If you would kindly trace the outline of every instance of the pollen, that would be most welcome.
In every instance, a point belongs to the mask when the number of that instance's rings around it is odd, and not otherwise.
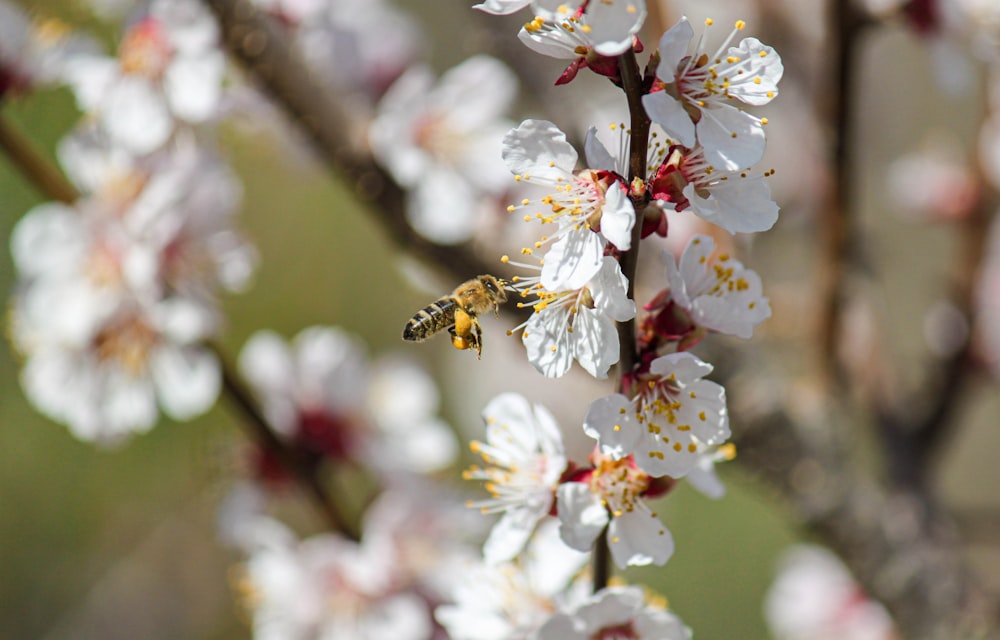
[[[705,21],[705,25],[708,26],[712,26],[714,23],[713,19],[709,18],[708,17]]]
[[[768,123],[768,118],[764,117],[765,118],[761,118],[761,124],[763,125],[767,125]]]
[[[738,20],[734,25],[737,30],[742,30],[746,27],[746,23],[742,20]]]

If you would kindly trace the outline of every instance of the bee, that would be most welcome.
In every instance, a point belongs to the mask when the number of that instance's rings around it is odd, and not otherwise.
[[[477,359],[481,357],[482,346],[481,329],[477,316],[491,309],[498,318],[499,312],[499,305],[507,300],[506,290],[507,282],[491,275],[480,275],[459,285],[450,295],[441,298],[417,312],[406,325],[403,332],[403,340],[421,342],[446,328],[451,335],[453,347],[461,350],[476,349]]]

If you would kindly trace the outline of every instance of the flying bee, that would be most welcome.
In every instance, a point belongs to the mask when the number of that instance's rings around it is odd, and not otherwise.
[[[481,329],[477,316],[491,309],[498,318],[499,312],[499,305],[507,300],[506,281],[490,275],[480,275],[459,285],[450,295],[441,298],[417,312],[406,325],[403,332],[403,340],[421,342],[446,328],[451,335],[453,347],[461,350],[476,349],[477,359],[481,357],[482,346]]]

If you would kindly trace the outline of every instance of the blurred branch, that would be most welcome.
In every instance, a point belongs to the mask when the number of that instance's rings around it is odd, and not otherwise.
[[[359,539],[358,534],[349,526],[319,478],[319,466],[301,454],[299,450],[290,447],[281,439],[277,435],[229,364],[225,355],[217,345],[209,344],[222,366],[223,386],[227,397],[245,418],[243,422],[252,437],[262,449],[274,455],[283,468],[293,476],[311,498],[331,529],[355,540]]]
[[[460,274],[462,278],[495,271],[499,263],[485,263],[468,246],[454,247],[438,245],[414,233],[405,217],[405,193],[382,168],[375,164],[370,156],[353,148],[347,125],[352,119],[331,89],[315,81],[307,66],[292,48],[286,36],[273,21],[257,9],[250,0],[205,0],[219,19],[225,45],[246,67],[265,90],[305,132],[334,175],[345,182],[379,219],[382,228],[399,247],[416,255],[429,264]]]
[[[0,115],[0,146],[6,155],[22,173],[43,195],[54,200],[68,204],[73,203],[77,198],[76,190],[60,172],[39,152],[31,141],[20,133],[6,118]]]
[[[216,345],[208,344],[222,365],[223,388],[248,420],[243,424],[249,428],[254,439],[277,459],[290,474],[298,480],[313,499],[330,526],[350,537],[352,533],[319,480],[316,466],[310,464],[280,440],[261,412],[232,371],[223,352]],[[46,197],[68,204],[74,203],[80,196],[75,187],[45,158],[34,147],[32,143],[0,116],[0,147],[36,188]]]
[[[737,459],[746,469],[780,491],[808,527],[841,556],[870,594],[885,604],[895,618],[901,636],[910,640],[1000,639],[1000,609],[995,598],[973,579],[965,566],[953,525],[915,493],[895,490],[868,478],[852,462],[846,438],[851,429],[851,418],[835,405],[814,406],[808,415],[794,417],[784,409],[755,413],[751,408],[740,412],[740,429],[734,429],[734,440],[741,451]],[[733,394],[733,404],[752,399]]]
[[[980,175],[980,198],[968,217],[959,223],[959,244],[952,273],[951,302],[967,323],[967,332],[961,345],[944,361],[935,360],[923,388],[905,401],[891,406],[885,398],[880,399],[877,409],[884,452],[889,464],[889,477],[898,487],[926,494],[933,458],[940,450],[943,439],[955,426],[954,415],[960,404],[967,383],[976,370],[972,334],[975,323],[975,295],[989,236],[989,230],[997,200]],[[919,400],[924,400],[921,414],[914,416],[908,407],[919,406]]]
[[[831,89],[832,111],[829,115],[831,121],[833,186],[828,203],[820,217],[821,260],[819,296],[821,306],[819,332],[821,355],[826,372],[833,383],[841,387],[844,374],[836,356],[841,334],[841,313],[844,307],[852,237],[854,194],[854,184],[851,173],[854,114],[854,85],[859,41],[868,22],[851,0],[830,0],[830,22],[835,30],[833,37],[836,54],[836,67],[832,72],[836,82]]]

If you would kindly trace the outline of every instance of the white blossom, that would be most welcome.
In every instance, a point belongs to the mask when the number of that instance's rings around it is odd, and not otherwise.
[[[784,554],[780,562],[777,577],[766,594],[764,608],[765,618],[776,640],[891,640],[899,637],[893,628],[891,619],[882,605],[867,597],[837,557],[832,552],[817,546],[801,545],[793,547]]]
[[[409,190],[407,214],[411,224],[421,235],[440,243],[456,243],[469,239],[475,231],[478,203],[485,196],[498,195],[507,188],[500,160],[501,141],[511,123],[503,117],[516,94],[516,78],[499,60],[484,56],[475,56],[447,72],[436,84],[432,72],[425,66],[414,67],[396,81],[380,102],[377,116],[370,126],[369,137],[373,153],[378,162],[388,169],[399,184]]]
[[[570,607],[583,598],[586,585],[581,580],[567,588],[571,580],[587,562],[590,554],[570,549],[560,539],[556,522],[551,519],[540,526],[524,554],[515,562],[500,564],[478,563],[465,568],[453,595],[453,604],[438,606],[434,615],[453,640],[534,640],[539,629],[556,610]]]
[[[82,110],[97,117],[102,127],[116,143],[137,154],[149,153],[164,145],[179,126],[203,123],[215,115],[220,101],[226,59],[217,44],[218,29],[213,17],[204,6],[194,0],[153,0],[148,14],[129,28],[122,41],[116,58],[97,55],[77,56],[66,64],[66,77]]]
[[[547,289],[578,288],[588,281],[600,266],[605,244],[608,240],[622,251],[631,247],[631,230],[635,222],[634,209],[620,177],[606,169],[585,169],[575,173],[578,155],[561,130],[549,121],[527,120],[504,136],[503,159],[517,180],[551,189],[550,193],[536,203],[528,199],[508,208],[510,212],[539,205],[545,210],[525,215],[525,220],[538,220],[545,224],[557,224],[557,230],[542,241],[553,244],[542,267],[541,282]]]
[[[647,603],[642,588],[626,586],[604,588],[572,611],[555,614],[539,631],[537,640],[589,640],[597,638],[617,638],[633,640],[689,640],[692,634],[679,618],[658,605]]]
[[[569,371],[574,359],[589,373],[598,378],[605,378],[610,368],[620,357],[618,336],[615,321],[627,321],[635,316],[635,303],[627,297],[627,282],[616,260],[608,256],[601,258],[598,269],[580,288],[548,290],[537,278],[522,277],[517,280],[525,298],[535,295],[535,299],[518,304],[533,307],[534,313],[520,329],[530,364],[547,377],[560,377]],[[554,257],[546,256],[546,261],[559,259],[556,246],[548,254],[557,253]]]
[[[769,301],[763,295],[760,277],[752,270],[744,268],[740,262],[731,259],[727,253],[713,257],[715,242],[709,235],[696,235],[690,240],[676,265],[673,256],[665,255],[670,298],[679,308],[684,310],[694,325],[710,330],[749,339],[756,325],[771,316]]]
[[[584,430],[599,441],[601,451],[619,460],[633,454],[638,466],[654,477],[669,476],[680,479],[699,463],[699,446],[723,443],[730,435],[724,387],[702,378],[713,370],[711,366],[686,351],[661,356],[651,362],[648,372],[635,375],[634,395],[630,398],[618,393],[593,401],[584,422]]]
[[[679,212],[690,210],[695,215],[732,233],[749,233],[765,231],[771,228],[778,219],[779,208],[771,197],[769,185],[763,180],[773,172],[755,173],[749,170],[735,171],[716,168],[706,160],[706,150],[699,145],[691,149],[673,147],[651,182],[653,197],[661,200]]]
[[[650,486],[651,477],[628,458],[618,459],[596,453],[591,456],[596,468],[577,481],[564,482],[558,489],[557,506],[561,537],[566,544],[581,551],[591,550],[596,539],[606,528],[608,544],[615,564],[621,568],[654,564],[660,566],[668,561],[674,550],[674,542],[671,534],[648,506],[642,496]]]
[[[264,413],[282,436],[313,454],[338,459],[362,459],[387,474],[399,470],[422,472],[437,470],[451,463],[458,450],[454,436],[446,424],[437,417],[438,399],[437,391],[424,372],[406,361],[394,360],[380,363],[373,374],[361,341],[337,328],[316,326],[304,329],[288,343],[274,332],[261,330],[248,340],[240,355],[240,370],[261,397]]]
[[[536,15],[535,19],[524,26],[518,36],[530,48],[540,54],[561,59],[585,59],[588,65],[602,64],[595,59],[600,57],[609,58],[622,54],[633,46],[634,39],[644,23],[646,15],[646,0],[611,0],[584,3],[553,0],[536,0],[532,5]]]
[[[690,149],[699,143],[704,147],[706,162],[720,169],[737,170],[750,167],[761,159],[765,146],[764,122],[731,103],[735,100],[749,105],[764,105],[777,95],[777,84],[783,73],[782,61],[775,51],[755,38],[745,38],[735,47],[727,46],[745,26],[742,21],[737,22],[735,28],[713,54],[702,50],[704,39],[700,39],[695,52],[687,53],[695,31],[685,17],[673,27],[664,33],[659,43],[660,62],[657,68],[658,90],[643,96],[643,103],[651,119],[662,126],[669,136]]]
[[[379,640],[390,637],[402,640],[426,640],[431,634],[432,625],[427,603],[415,593],[396,588],[394,555],[383,545],[353,542],[335,534],[322,534],[300,541],[277,521],[258,517],[253,524],[257,527],[256,535],[245,535],[251,548],[238,586],[251,610],[254,638],[261,640],[334,640],[342,638],[355,638],[359,640]]]
[[[506,392],[494,398],[483,411],[487,434],[486,443],[472,441],[472,449],[482,457],[486,467],[475,466],[465,472],[464,478],[487,481],[486,487],[492,495],[491,499],[471,502],[470,506],[477,507],[485,513],[503,513],[502,517],[494,526],[484,546],[485,561],[492,564],[510,560],[522,550],[539,522],[550,513],[561,475],[567,466],[559,428],[551,414],[541,405],[532,405],[521,395]]]

